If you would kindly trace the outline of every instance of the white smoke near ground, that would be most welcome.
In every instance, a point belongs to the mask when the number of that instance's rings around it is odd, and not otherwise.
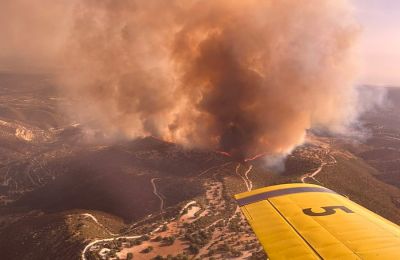
[[[152,135],[187,146],[223,150],[240,159],[262,153],[277,156],[286,154],[303,142],[306,130],[314,127],[323,128],[336,132],[344,133],[357,118],[360,109],[354,87],[357,76],[357,63],[354,54],[359,28],[354,20],[349,0],[249,0],[245,1],[213,0],[164,1],[160,0],[141,1],[137,0],[83,0],[75,2],[64,2],[68,10],[68,28],[62,44],[57,43],[57,60],[62,66],[58,82],[64,95],[74,102],[68,110],[71,115],[77,116],[83,125],[109,138],[131,138]]]
[[[285,161],[288,154],[279,154],[277,155],[272,155],[265,157],[264,161],[265,165],[266,168],[275,172],[280,172],[278,173],[284,172],[285,168]]]
[[[357,107],[358,114],[361,115],[368,112],[369,111],[373,111],[388,105],[387,103],[388,99],[388,93],[387,88],[382,87],[370,86],[366,86],[362,85],[364,86],[358,86],[356,89],[357,96],[357,100],[358,102],[356,103]]]

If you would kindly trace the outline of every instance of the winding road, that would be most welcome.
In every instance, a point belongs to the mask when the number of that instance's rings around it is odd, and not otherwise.
[[[155,182],[157,181],[155,180],[159,180],[162,178],[153,178],[152,177],[151,182],[153,189],[153,194],[159,198],[160,202],[160,211],[161,215],[163,213],[164,205],[164,200],[162,194],[158,192],[157,187]]]
[[[311,173],[304,174],[301,178],[301,182],[304,183],[306,183],[306,179],[309,178],[310,178],[319,183],[322,183],[315,178],[320,172],[321,172],[323,168],[323,167],[327,164],[323,162],[318,169]]]
[[[85,214],[80,214],[83,216],[87,218],[88,218],[92,219],[95,223],[106,230],[110,235],[115,236],[119,234],[117,234],[112,232],[97,220],[97,218],[93,215],[89,213],[83,213]]]
[[[123,238],[126,239],[135,239],[141,237],[141,235],[137,235],[133,236],[122,236],[109,238],[103,239],[98,239],[93,241],[86,245],[82,252],[81,257],[82,260],[86,260],[86,256],[85,255],[89,248],[98,243],[104,242],[111,241]],[[89,213],[85,213],[80,215],[91,219],[98,225],[106,230],[109,234],[113,236],[117,236],[118,234],[113,233],[110,231],[103,225],[99,222],[95,216]]]
[[[321,163],[319,167],[314,171],[313,172],[302,175],[300,179],[302,183],[308,183],[305,181],[309,178],[321,184],[322,184],[318,179],[317,181],[316,176],[322,171],[325,166],[329,165],[333,165],[337,164],[337,162],[336,158],[332,155],[330,150],[326,150],[326,155],[330,160],[323,161],[325,160],[321,159],[320,160]]]
[[[94,245],[98,243],[104,242],[111,241],[119,239],[134,239],[142,237],[141,235],[138,235],[134,236],[124,236],[109,238],[105,239],[101,239],[95,240],[86,245],[82,252],[81,257],[82,260],[87,260],[86,256],[85,255],[88,249]]]
[[[251,191],[253,186],[252,182],[249,178],[248,175],[251,171],[253,168],[253,166],[251,164],[249,167],[246,171],[243,177],[239,172],[239,170],[241,165],[240,162],[237,166],[235,171],[238,176],[241,177],[246,187],[247,191]]]
[[[250,165],[246,172],[245,173],[245,178],[247,181],[247,185],[248,183],[247,187],[248,191],[251,191],[253,187],[253,184],[251,180],[249,179],[249,175],[252,169],[253,169],[253,165]]]

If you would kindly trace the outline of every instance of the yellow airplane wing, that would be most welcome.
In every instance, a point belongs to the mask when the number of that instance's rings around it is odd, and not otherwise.
[[[268,255],[270,259],[400,259],[400,227],[340,195],[326,188],[310,184],[283,184],[259,189],[235,195],[237,202]]]

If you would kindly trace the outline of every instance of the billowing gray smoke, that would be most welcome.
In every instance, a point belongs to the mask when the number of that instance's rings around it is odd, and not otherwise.
[[[348,2],[344,0],[261,0],[234,1],[230,0],[189,0],[185,1],[141,0],[83,0],[76,2],[70,18],[70,28],[59,62],[64,68],[59,79],[64,91],[75,103],[70,112],[78,116],[88,128],[100,130],[107,136],[114,138],[152,135],[190,146],[224,150],[240,158],[260,153],[275,154],[284,154],[303,141],[305,130],[316,126],[342,132],[356,116],[356,108],[353,97],[353,82],[355,75],[353,47],[357,32]]]

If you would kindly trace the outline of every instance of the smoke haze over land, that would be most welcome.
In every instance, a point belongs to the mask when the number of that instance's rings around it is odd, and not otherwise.
[[[44,33],[43,41],[51,46],[52,53],[50,58],[45,58],[47,63],[57,62],[57,67],[62,67],[58,80],[62,92],[74,102],[68,112],[79,117],[80,122],[90,129],[100,130],[104,135],[112,138],[133,137],[152,135],[189,146],[223,150],[241,158],[261,153],[274,154],[285,154],[303,141],[306,129],[317,127],[335,131],[344,131],[357,116],[357,107],[353,85],[357,75],[353,52],[358,32],[348,1],[332,0],[284,0],[280,1],[264,0],[234,1],[225,0],[211,1],[130,1],[87,0],[76,2],[64,2],[65,8],[59,8],[63,1],[49,2],[49,8],[36,11],[47,18],[50,25],[62,20],[63,33]],[[33,27],[26,38],[41,37]],[[44,58],[36,54],[34,59]]]

